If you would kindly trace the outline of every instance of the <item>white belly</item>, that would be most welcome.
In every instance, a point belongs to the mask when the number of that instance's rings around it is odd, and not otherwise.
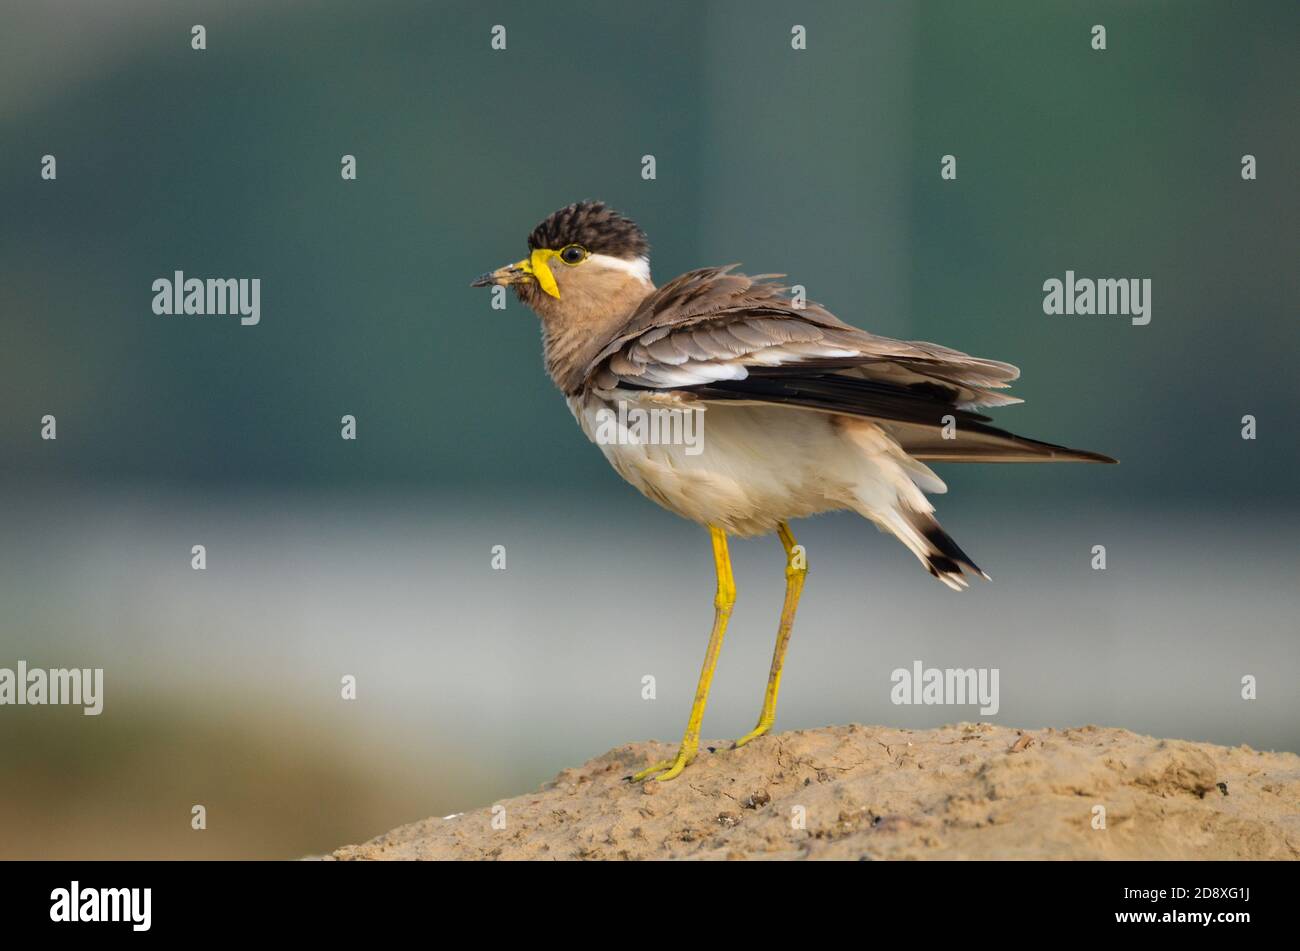
[[[884,477],[886,472],[875,473],[859,442],[848,438],[836,418],[823,413],[772,406],[710,403],[698,416],[697,432],[679,421],[668,442],[643,441],[646,434],[611,425],[618,412],[618,397],[625,397],[625,413],[635,421],[633,411],[672,405],[625,390],[608,401],[594,396],[570,400],[570,406],[587,436],[598,445],[615,470],[650,499],[689,520],[718,526],[733,535],[750,536],[773,532],[780,522],[844,508],[859,508],[862,483]],[[651,426],[651,436],[668,434],[666,425],[657,434]]]

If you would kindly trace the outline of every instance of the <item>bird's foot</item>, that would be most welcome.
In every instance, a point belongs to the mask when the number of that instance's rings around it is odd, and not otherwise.
[[[654,763],[632,776],[631,781],[635,783],[644,781],[652,777],[659,782],[669,781],[679,775],[695,758],[694,751],[687,751],[684,746],[679,751],[676,757],[670,760],[662,760]]]
[[[731,748],[737,749],[746,745],[755,739],[768,733],[774,723],[774,720],[760,720],[758,724],[755,728],[734,742]]]

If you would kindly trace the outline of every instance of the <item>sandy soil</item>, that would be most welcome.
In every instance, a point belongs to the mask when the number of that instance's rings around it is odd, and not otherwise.
[[[654,742],[625,745],[561,774],[538,791],[453,817],[425,819],[333,853],[340,860],[469,859],[891,859],[918,858],[1300,859],[1300,756],[1140,736],[1120,729],[1016,730],[984,724],[960,724],[935,730],[913,731],[855,725],[772,735],[739,750],[703,750],[695,763],[673,782],[632,785],[623,779],[647,762],[672,754],[673,746]],[[1095,828],[1097,806],[1104,807],[1104,828]]]

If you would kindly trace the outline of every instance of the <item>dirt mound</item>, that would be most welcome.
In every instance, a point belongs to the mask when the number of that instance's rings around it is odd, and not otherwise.
[[[649,741],[620,747],[561,774],[538,791],[457,816],[423,820],[334,853],[338,860],[763,858],[768,859],[1040,858],[1113,859],[1300,859],[1300,756],[1140,736],[1121,729],[1016,730],[984,724],[960,724],[933,730],[913,731],[855,725],[766,736],[739,750],[706,751],[674,782],[632,785],[624,778],[648,762],[671,755],[672,745]]]

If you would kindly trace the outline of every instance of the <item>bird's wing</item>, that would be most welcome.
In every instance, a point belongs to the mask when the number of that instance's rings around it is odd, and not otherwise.
[[[939,345],[877,336],[843,322],[816,303],[794,304],[786,287],[769,279],[777,275],[749,276],[732,272],[734,266],[690,271],[649,295],[613,340],[599,353],[589,369],[589,379],[598,385],[613,382],[656,389],[679,388],[722,381],[742,381],[752,376],[779,377],[838,374],[908,389],[920,385],[914,392],[947,397],[953,405],[986,406],[1020,402],[1000,393],[1020,372],[1011,364],[977,358]]]
[[[588,367],[587,382],[593,389],[673,390],[705,400],[768,403],[870,418],[880,422],[913,456],[954,461],[1017,461],[1033,459],[1092,459],[1097,455],[1023,439],[985,425],[989,418],[971,410],[1021,402],[1001,392],[1020,372],[1010,364],[978,358],[935,344],[879,337],[847,324],[814,302],[797,305],[773,275],[749,276],[733,272],[734,266],[690,271],[649,295]],[[965,437],[954,441],[940,434],[950,415]]]

